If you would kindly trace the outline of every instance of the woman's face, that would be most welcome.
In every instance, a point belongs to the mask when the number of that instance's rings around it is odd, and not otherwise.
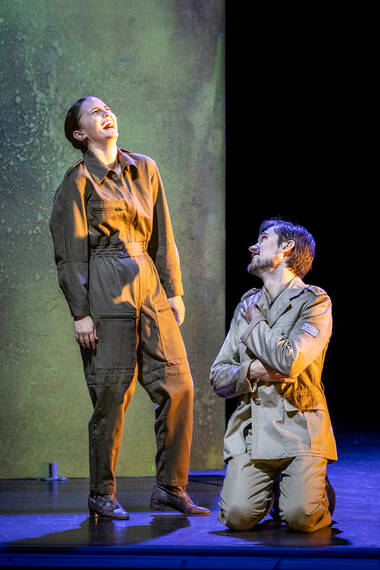
[[[73,132],[73,137],[82,142],[86,140],[89,147],[94,146],[103,145],[111,139],[118,139],[118,133],[117,118],[108,106],[101,100],[95,97],[88,97],[82,102],[79,113],[79,129]]]

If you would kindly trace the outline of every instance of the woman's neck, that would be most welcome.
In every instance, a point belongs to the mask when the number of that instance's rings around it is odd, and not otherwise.
[[[110,144],[106,146],[89,145],[88,149],[104,164],[110,168],[115,164],[117,157],[117,148],[116,141],[110,141]]]

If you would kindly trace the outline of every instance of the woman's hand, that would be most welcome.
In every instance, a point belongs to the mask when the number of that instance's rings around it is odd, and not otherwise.
[[[173,312],[175,319],[179,327],[183,322],[185,317],[185,308],[183,300],[181,296],[173,296],[175,297],[168,298],[169,303]]]
[[[74,318],[74,324],[75,338],[79,345],[84,348],[92,348],[92,350],[95,350],[97,337],[96,334],[96,330],[94,322],[91,316],[78,316]]]

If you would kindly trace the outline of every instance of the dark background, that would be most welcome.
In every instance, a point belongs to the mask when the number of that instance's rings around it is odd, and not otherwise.
[[[235,307],[244,291],[261,283],[245,271],[249,261],[248,246],[256,242],[259,224],[263,219],[278,215],[305,226],[316,238],[316,255],[312,269],[304,281],[325,288],[333,301],[334,332],[327,354],[323,376],[331,417],[336,429],[366,430],[379,427],[379,375],[376,364],[375,325],[371,325],[371,315],[374,310],[377,276],[373,274],[374,266],[367,263],[365,254],[372,245],[368,228],[371,208],[375,207],[373,188],[367,177],[367,167],[371,160],[369,137],[372,114],[368,76],[372,55],[359,18],[352,14],[348,20],[341,14],[331,12],[264,14],[253,11],[249,14],[238,10],[238,4],[226,1],[226,107],[227,169],[226,173],[227,251],[226,277],[227,281],[227,330]],[[229,401],[226,408],[227,419],[236,402]]]

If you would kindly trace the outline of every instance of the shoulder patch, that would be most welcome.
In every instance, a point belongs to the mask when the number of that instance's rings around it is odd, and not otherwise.
[[[305,321],[302,326],[301,329],[310,335],[315,338],[319,335],[320,332],[319,329],[310,323],[306,321]]]

